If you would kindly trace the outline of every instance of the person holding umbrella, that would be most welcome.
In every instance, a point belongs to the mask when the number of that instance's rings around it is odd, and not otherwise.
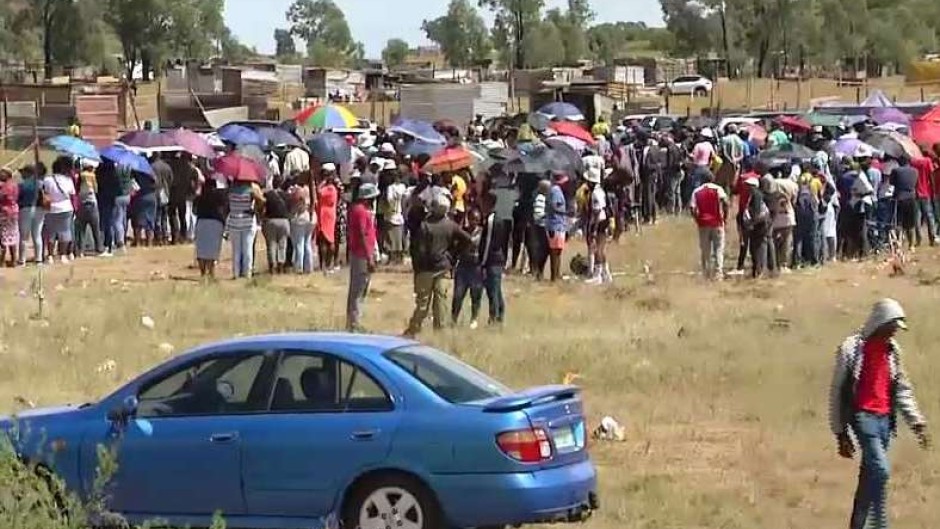
[[[237,279],[242,277],[250,279],[253,275],[254,243],[256,232],[256,213],[265,203],[263,193],[258,182],[258,178],[242,174],[233,175],[233,181],[228,193],[228,212],[226,227],[232,244],[233,278]]]

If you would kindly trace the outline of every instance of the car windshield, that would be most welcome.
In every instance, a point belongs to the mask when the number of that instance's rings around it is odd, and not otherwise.
[[[419,345],[396,349],[384,353],[385,357],[426,386],[443,399],[454,404],[460,404],[512,394],[512,390],[472,367],[449,355],[429,347]]]

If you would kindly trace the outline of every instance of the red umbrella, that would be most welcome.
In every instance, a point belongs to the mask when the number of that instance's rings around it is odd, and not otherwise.
[[[549,128],[550,128],[560,135],[576,138],[585,142],[593,146],[596,142],[591,133],[579,124],[571,121],[554,121],[549,124]]]
[[[215,160],[213,164],[216,171],[231,180],[235,181],[252,182],[260,184],[263,182],[266,176],[266,169],[257,162],[251,159],[242,156],[236,153],[230,153]]]
[[[812,126],[809,122],[802,118],[797,116],[792,116],[782,115],[775,120],[780,124],[780,126],[792,132],[801,133],[807,133],[812,131]]]
[[[940,105],[926,114],[913,121],[911,125],[911,135],[917,143],[926,146],[931,150],[935,144],[940,144]]]
[[[467,150],[462,147],[449,147],[437,153],[429,160],[425,166],[426,169],[433,173],[453,172],[458,171],[472,167],[474,160],[473,155]]]
[[[168,133],[175,141],[182,148],[193,155],[205,158],[213,158],[217,155],[210,143],[201,135],[188,129],[180,128]]]

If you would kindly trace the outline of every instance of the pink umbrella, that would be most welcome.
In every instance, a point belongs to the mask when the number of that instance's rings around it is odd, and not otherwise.
[[[260,184],[264,182],[266,174],[266,170],[258,162],[242,156],[236,153],[230,153],[215,160],[213,164],[216,171],[229,179],[233,181],[252,182]]]
[[[208,141],[200,134],[184,128],[181,128],[167,133],[181,148],[195,156],[206,158],[216,158],[216,152]]]

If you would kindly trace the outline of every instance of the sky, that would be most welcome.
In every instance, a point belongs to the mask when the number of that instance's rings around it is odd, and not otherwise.
[[[354,38],[364,43],[368,58],[378,58],[387,41],[392,38],[402,38],[414,46],[429,43],[420,28],[422,20],[436,18],[446,13],[449,0],[334,0],[345,14]],[[287,28],[285,13],[293,0],[225,0],[225,17],[227,25],[244,44],[256,47],[261,53],[272,54],[275,46],[273,36],[275,28]],[[658,0],[592,0],[591,4],[596,16],[596,22],[643,21],[650,25],[662,25],[662,14]],[[546,0],[546,8],[567,6],[567,0]],[[492,23],[492,17],[485,12],[488,23]]]

